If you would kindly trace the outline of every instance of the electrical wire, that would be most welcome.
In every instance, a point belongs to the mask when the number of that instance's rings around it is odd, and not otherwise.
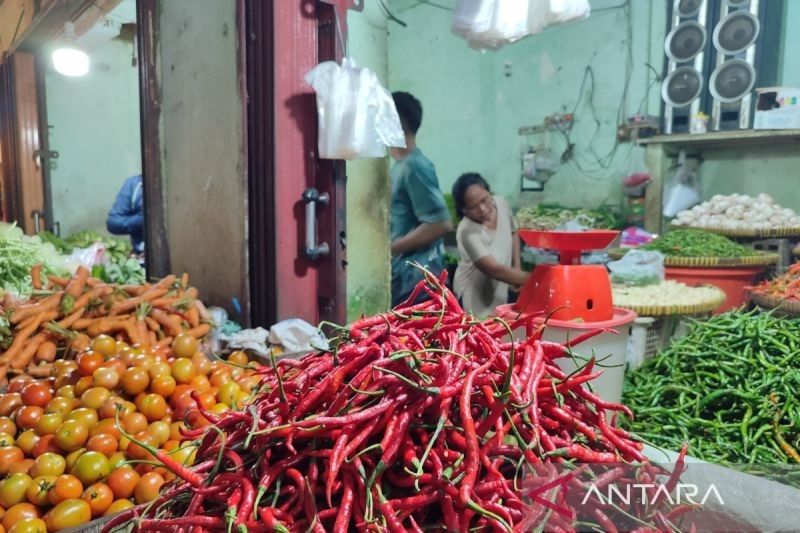
[[[407,27],[407,23],[397,18],[388,8],[383,0],[378,0],[381,7],[388,19],[396,23],[405,29]]]

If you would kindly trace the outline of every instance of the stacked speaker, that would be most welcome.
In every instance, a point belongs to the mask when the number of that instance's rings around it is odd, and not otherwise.
[[[666,134],[688,132],[691,117],[702,112],[710,117],[710,130],[746,129],[750,127],[753,113],[753,88],[766,87],[776,84],[784,0],[674,0],[669,17],[670,25],[665,44],[667,58],[666,73],[662,86],[662,97],[664,101],[664,119],[663,130]]]

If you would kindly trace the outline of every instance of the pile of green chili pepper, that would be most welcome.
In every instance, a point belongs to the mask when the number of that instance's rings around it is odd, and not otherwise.
[[[668,232],[641,248],[642,249],[659,251],[668,256],[689,257],[742,257],[758,255],[762,253],[750,248],[739,244],[724,236],[700,230],[690,230],[676,229]]]
[[[745,313],[733,312],[714,317],[707,321],[694,323],[689,334],[627,377],[622,401],[633,409],[636,418],[627,424],[639,437],[669,449],[677,450],[685,440],[690,444],[689,455],[712,462],[736,466],[782,463],[800,464],[800,370],[800,319],[786,318],[756,310]],[[789,480],[794,486],[800,483],[800,477]]]

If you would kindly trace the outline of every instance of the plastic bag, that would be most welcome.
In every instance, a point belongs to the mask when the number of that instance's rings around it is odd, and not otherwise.
[[[591,9],[588,0],[547,0],[547,18],[546,22],[547,26],[562,24],[587,18],[591,14]]]
[[[350,58],[344,58],[341,66],[331,61],[320,63],[306,75],[305,80],[315,89],[318,113],[318,143],[319,157],[325,159],[348,159],[382,157],[386,156],[386,147],[405,147],[405,139],[399,117],[390,93],[381,85],[376,75],[368,69],[360,67]]]
[[[526,36],[538,33],[551,26],[589,17],[590,11],[589,0],[458,0],[454,9],[452,31],[466,40],[472,48],[497,50]]]
[[[611,279],[612,283],[636,286],[652,285],[660,283],[665,279],[664,256],[660,251],[630,250],[622,259],[608,263],[608,267],[611,272]]]
[[[106,259],[106,246],[98,241],[87,248],[81,248],[75,249],[69,257],[69,261],[88,267],[90,270],[92,266],[104,264]]]
[[[329,345],[327,339],[322,335],[318,329],[306,322],[300,319],[287,319],[276,324],[271,327],[269,333],[269,339],[271,343],[283,346],[286,352],[298,352],[318,350],[328,350]]]
[[[679,155],[679,165],[675,173],[671,184],[665,192],[663,208],[663,215],[668,218],[672,218],[680,212],[690,208],[699,203],[702,199],[701,192],[697,180],[696,175],[691,169],[688,164],[685,152],[681,151]]]

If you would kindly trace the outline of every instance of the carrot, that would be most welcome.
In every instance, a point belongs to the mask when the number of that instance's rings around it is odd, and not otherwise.
[[[27,366],[32,360],[40,345],[47,340],[48,335],[44,333],[40,333],[29,339],[25,345],[17,355],[10,359],[11,368],[16,369],[21,369]]]
[[[47,278],[51,284],[51,285],[58,286],[63,288],[67,286],[70,281],[69,279],[53,275],[48,275]]]
[[[189,276],[187,272],[182,273],[181,282],[181,287],[186,288],[188,287],[189,280]]]
[[[170,296],[159,298],[152,300],[151,304],[153,307],[166,309],[176,304],[181,301],[182,297]]]
[[[193,305],[187,310],[186,314],[187,320],[192,328],[198,327],[200,324],[200,320],[199,311],[197,307]]]
[[[145,319],[144,320],[147,325],[148,329],[154,332],[158,332],[161,331],[161,327],[159,323],[150,317],[148,316],[143,318]]]
[[[130,319],[122,324],[123,328],[127,335],[130,340],[130,345],[142,345],[145,341],[145,339],[140,338],[138,330],[135,323],[137,319]]]
[[[57,347],[55,343],[49,340],[47,340],[41,344],[37,350],[36,355],[36,361],[52,362],[55,358],[57,353]]]
[[[74,312],[57,323],[58,326],[65,329],[69,329],[74,326],[77,321],[78,321],[85,311],[84,307],[74,311]]]
[[[186,331],[187,334],[196,338],[202,337],[206,335],[211,331],[211,326],[207,322],[196,327]]]
[[[98,318],[79,318],[72,326],[74,330],[80,330],[78,331],[84,330],[90,326]]]
[[[87,335],[83,334],[79,334],[71,343],[71,347],[75,352],[79,353],[88,349],[91,343],[90,339]]]
[[[181,320],[177,315],[171,315],[160,309],[154,309],[151,314],[152,318],[162,326],[170,335],[174,336],[182,333]]]
[[[173,337],[164,337],[156,342],[154,345],[154,348],[160,348],[171,345],[172,341],[173,341]]]
[[[67,295],[70,295],[74,298],[78,298],[81,294],[88,278],[90,275],[90,271],[85,267],[80,265],[72,279],[67,286],[65,291]]]
[[[151,331],[148,330],[148,334],[149,344],[151,347],[156,344],[158,340],[156,335],[155,332]]]
[[[113,288],[105,284],[93,287],[74,301],[73,309],[78,309],[84,307],[90,303],[92,299],[99,298],[103,296],[109,295],[113,292]]]
[[[25,370],[25,374],[35,378],[46,378],[50,376],[52,371],[52,364],[44,364],[42,365],[31,365]]]
[[[16,309],[10,321],[12,324],[16,324],[29,317],[38,315],[45,311],[55,309],[61,299],[61,292],[49,296],[35,303],[18,307]]]
[[[39,290],[43,288],[41,274],[42,276],[42,271],[43,265],[40,263],[38,263],[32,267],[31,273],[32,285],[34,289],[39,289]]]
[[[38,329],[45,317],[45,312],[38,315],[37,319],[28,326],[20,330],[15,337],[10,347],[1,357],[3,362],[12,362],[18,357],[30,338]]]
[[[88,336],[93,338],[101,334],[104,334],[125,329],[125,324],[130,321],[130,315],[126,315],[119,317],[104,317],[96,319],[86,328],[86,333]]]
[[[35,321],[40,319],[40,315],[36,315],[26,319],[18,324],[17,327],[19,329],[23,329],[27,327]],[[42,323],[58,318],[59,313],[55,311],[45,311],[41,320]]]
[[[141,303],[149,302],[167,293],[167,288],[163,287],[159,288],[154,288],[150,291],[139,296],[118,302],[113,305],[112,306],[109,314],[114,315],[133,310]]]
[[[199,291],[196,287],[191,287],[186,290],[185,297],[196,300],[199,296]]]
[[[146,322],[143,320],[135,320],[135,326],[138,338],[146,345],[149,346],[153,345],[149,334],[152,333],[148,330]]]

